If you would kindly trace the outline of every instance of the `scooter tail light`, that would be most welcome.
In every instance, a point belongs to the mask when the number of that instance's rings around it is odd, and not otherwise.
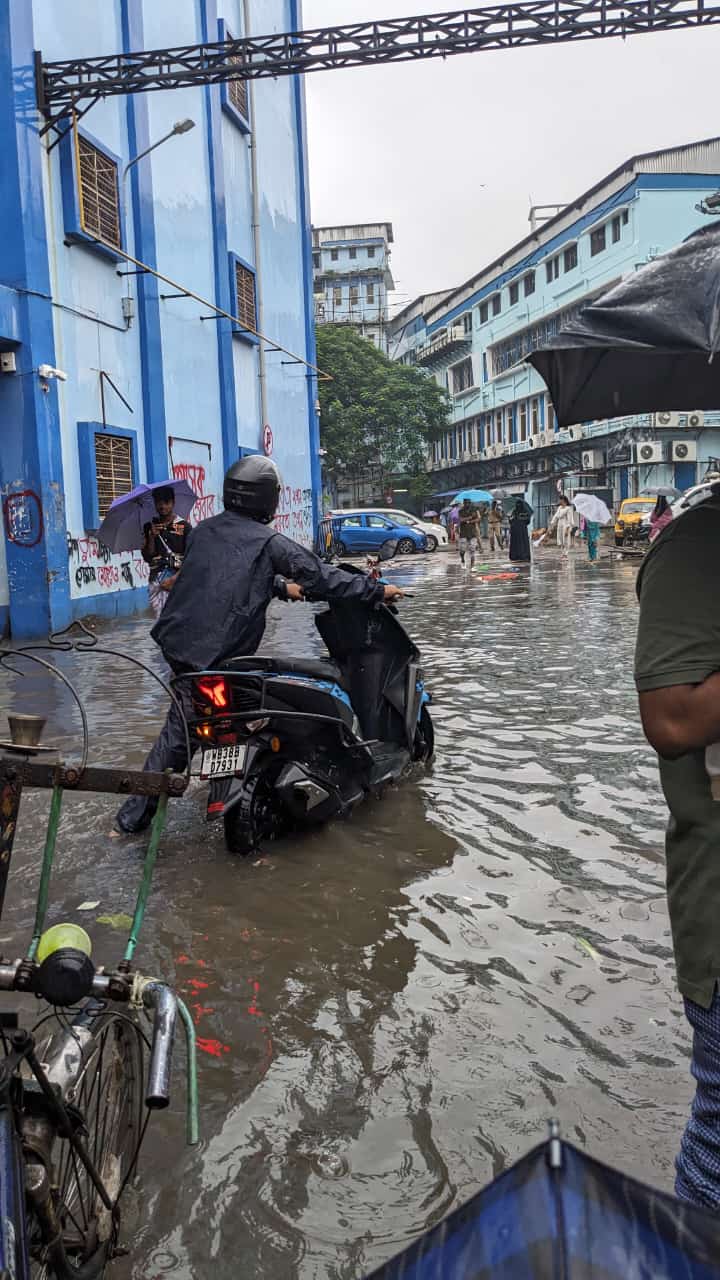
[[[215,709],[223,709],[229,707],[229,690],[224,677],[214,677],[197,680],[196,685],[197,692]]]
[[[260,731],[269,725],[269,718],[259,718],[254,720],[245,721],[245,728],[251,733],[255,733]]]

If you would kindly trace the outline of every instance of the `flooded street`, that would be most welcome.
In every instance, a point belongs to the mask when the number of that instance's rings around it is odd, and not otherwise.
[[[360,808],[353,819],[245,862],[225,853],[220,827],[206,828],[202,789],[173,803],[137,964],[176,985],[192,1007],[200,1039],[201,1146],[186,1149],[180,1050],[172,1109],[152,1121],[143,1164],[143,1194],[130,1258],[113,1269],[115,1276],[273,1280],[358,1280],[545,1136],[547,1118],[556,1116],[566,1138],[622,1169],[666,1189],[689,1098],[688,1037],[675,987],[664,893],[663,808],[654,758],[641,735],[632,680],[635,566],[605,557],[593,571],[581,552],[566,565],[548,552],[513,581],[484,582],[463,573],[454,557],[440,554],[402,563],[389,576],[416,591],[401,607],[401,618],[423,652],[437,735],[437,760],[431,772]],[[77,914],[79,903],[98,900],[95,916],[132,911],[143,840],[108,840],[115,805],[100,797],[69,797],[64,808],[50,922]],[[163,697],[136,673],[93,656],[62,662],[79,677],[91,716],[91,761],[140,763],[162,717]],[[14,957],[29,937],[47,796],[25,796],[2,932],[3,950]],[[69,701],[34,673],[24,681],[5,675],[0,709],[46,710],[53,742],[74,723]],[[274,606],[270,635],[301,654],[319,650],[308,606]],[[102,628],[103,640],[156,663],[144,618]],[[118,960],[126,935],[83,914],[100,958]]]

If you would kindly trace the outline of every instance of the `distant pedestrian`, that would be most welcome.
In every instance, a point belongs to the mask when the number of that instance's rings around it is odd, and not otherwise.
[[[600,524],[596,521],[592,521],[585,519],[585,534],[587,543],[588,555],[590,563],[595,563],[598,558],[598,546],[600,531]]]
[[[529,562],[531,558],[529,527],[533,513],[531,508],[523,497],[518,498],[510,515],[510,540],[509,557],[511,561],[522,562]]]
[[[459,512],[458,539],[458,546],[461,565],[465,566],[466,560],[466,554],[469,550],[471,569],[474,565],[480,537],[480,515],[476,505],[466,498],[463,502]]]
[[[673,513],[666,496],[660,494],[657,499],[656,504],[650,517],[650,542],[654,541],[662,531],[673,519]]]
[[[155,490],[154,499],[157,515],[145,525],[142,557],[150,565],[149,590],[150,603],[157,619],[168,599],[168,594],[177,579],[187,547],[191,527],[188,521],[178,518],[175,513],[175,494],[171,486]]]
[[[503,537],[503,527],[504,512],[500,501],[494,501],[491,507],[488,516],[488,527],[489,549],[491,553],[494,549],[502,550],[504,544]]]
[[[551,520],[549,529],[557,528],[557,544],[561,548],[563,557],[567,557],[572,541],[573,533],[575,526],[575,516],[574,509],[566,495],[561,495],[558,506]]]
[[[456,541],[458,536],[459,516],[459,508],[457,504],[453,504],[448,515],[448,528],[449,536],[451,541]]]

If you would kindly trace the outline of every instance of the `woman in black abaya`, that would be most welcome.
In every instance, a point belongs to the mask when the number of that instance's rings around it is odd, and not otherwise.
[[[509,557],[511,561],[520,562],[529,562],[531,558],[529,531],[529,526],[533,513],[532,509],[523,498],[518,498],[510,515],[510,538]]]

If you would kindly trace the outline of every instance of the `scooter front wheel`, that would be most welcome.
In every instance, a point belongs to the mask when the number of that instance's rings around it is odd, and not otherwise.
[[[276,839],[285,834],[289,827],[289,819],[274,786],[277,769],[270,773],[265,769],[260,768],[248,776],[244,782],[242,795],[238,801],[224,816],[224,832],[226,847],[233,854],[247,856],[255,852],[262,843]]]

